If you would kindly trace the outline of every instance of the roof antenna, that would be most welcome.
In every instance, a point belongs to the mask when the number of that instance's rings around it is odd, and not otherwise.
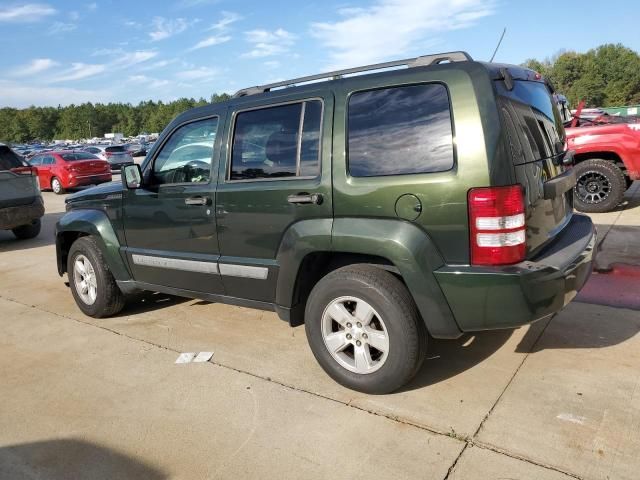
[[[506,27],[505,27],[501,35],[498,43],[489,62],[489,63],[493,62],[493,61],[500,46],[505,35],[506,31]]]

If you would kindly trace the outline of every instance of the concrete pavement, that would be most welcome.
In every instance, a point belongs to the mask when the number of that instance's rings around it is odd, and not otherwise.
[[[64,209],[61,197],[46,193],[47,216],[41,237],[21,243],[0,231],[0,377],[5,395],[0,415],[0,478],[313,478],[342,477],[486,479],[636,478],[640,465],[638,341],[640,314],[635,310],[575,302],[551,320],[513,331],[486,332],[454,341],[432,341],[425,366],[411,385],[394,395],[370,396],[346,390],[329,379],[315,362],[307,346],[303,328],[291,329],[272,313],[150,294],[115,318],[96,321],[82,315],[56,272],[51,228]],[[616,239],[620,228],[640,226],[640,182],[636,183],[625,208],[593,218],[601,226],[602,254],[612,250],[610,264],[633,263],[638,257],[623,256]],[[206,364],[173,365],[179,351],[214,350],[213,360]],[[637,249],[640,237],[627,237]]]

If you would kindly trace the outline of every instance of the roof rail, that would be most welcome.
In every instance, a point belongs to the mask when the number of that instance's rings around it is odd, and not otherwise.
[[[372,71],[390,68],[400,66],[407,66],[407,68],[428,66],[445,62],[455,62],[474,61],[468,53],[460,51],[427,55],[418,57],[375,64],[334,71],[302,77],[274,83],[251,87],[239,90],[232,96],[235,98],[267,92],[275,88],[284,87],[290,87],[302,83],[325,79],[338,79],[345,75]]]

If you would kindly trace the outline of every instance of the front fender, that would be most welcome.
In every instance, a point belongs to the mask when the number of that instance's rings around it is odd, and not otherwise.
[[[125,263],[120,255],[120,244],[110,220],[104,212],[94,209],[77,209],[67,213],[56,223],[56,247],[58,271],[61,276],[66,270],[66,255],[71,245],[65,241],[66,234],[73,234],[90,235],[94,237],[110,269],[116,280],[130,280],[131,276]]]

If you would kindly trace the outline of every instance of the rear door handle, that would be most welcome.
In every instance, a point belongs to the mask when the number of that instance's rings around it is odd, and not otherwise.
[[[311,194],[304,192],[296,194],[290,195],[287,197],[287,201],[292,204],[314,204],[318,205],[322,204],[323,200],[323,196],[319,193],[315,193]]]
[[[185,199],[185,204],[188,205],[208,205],[210,202],[210,198],[201,196],[197,196],[195,197],[190,197]]]

